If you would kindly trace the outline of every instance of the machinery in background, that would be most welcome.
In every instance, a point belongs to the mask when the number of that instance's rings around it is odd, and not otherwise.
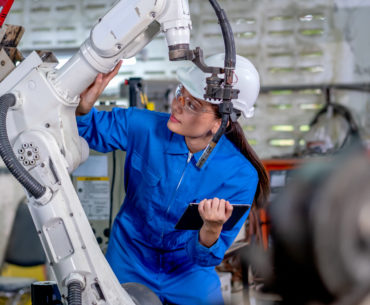
[[[305,159],[293,158],[288,159],[266,159],[262,161],[269,175],[270,181],[270,193],[269,202],[273,202],[281,193],[287,185],[296,171],[305,163]],[[257,221],[256,226],[258,226],[258,237],[264,248],[266,251],[270,245],[270,235],[271,231],[270,226],[270,216],[268,210],[269,203],[268,202],[265,206],[256,207],[256,211],[255,220]]]
[[[297,92],[307,90],[319,90],[325,94],[325,104],[317,112],[309,125],[309,130],[301,133],[296,139],[297,144],[304,143],[297,145],[293,155],[280,156],[280,158],[298,158],[330,154],[335,154],[339,152],[343,149],[356,143],[363,140],[358,126],[359,124],[355,119],[354,115],[349,108],[341,104],[336,103],[333,96],[335,91],[339,91],[370,92],[370,83],[336,84],[324,84],[318,85],[314,84],[304,85],[268,86],[261,87],[260,93],[268,93],[276,91],[286,91]]]
[[[0,28],[1,28],[12,5],[14,1],[15,0],[0,0]]]
[[[0,82],[15,68],[15,64],[23,59],[21,52],[17,48],[17,46],[20,41],[22,37],[25,29],[21,26],[10,25],[4,24],[6,18],[14,1],[15,0],[0,0]]]
[[[325,95],[325,105],[317,112],[309,125],[309,130],[301,133],[296,142],[302,141],[305,145],[297,145],[296,150],[293,154],[263,160],[265,168],[269,172],[271,192],[269,202],[274,201],[285,187],[292,174],[305,163],[309,163],[320,157],[326,158],[330,158],[353,146],[363,145],[358,126],[350,110],[346,107],[333,101],[333,90],[345,90],[363,92],[370,92],[370,87],[368,83],[361,83],[357,84],[333,84],[311,85],[271,86],[261,87],[261,92],[266,93],[285,90],[294,91],[320,89]],[[264,249],[268,248],[270,235],[269,214],[265,207],[261,206],[257,212],[256,218],[258,229],[254,230],[252,236],[258,234],[257,238],[263,243]]]
[[[333,154],[348,146],[360,141],[359,129],[349,109],[342,105],[333,102],[332,97],[333,88],[329,87],[324,87],[326,100],[325,106],[315,115],[310,124],[310,129],[304,136],[305,147],[295,153],[300,156],[318,154],[318,155]],[[346,86],[352,90],[356,90],[369,91],[368,85],[361,88]]]
[[[144,108],[161,112],[170,112],[171,103],[173,99],[175,90],[178,84],[178,81],[168,80],[164,81],[160,80],[146,80],[139,78],[128,78],[120,87],[120,96],[124,98],[128,98],[130,107]]]
[[[274,159],[264,160],[264,164],[270,175],[271,193],[269,202],[263,207],[251,212],[250,220],[252,224],[251,247],[244,252],[245,264],[250,264],[248,282],[245,278],[245,284],[251,284],[258,290],[281,295],[284,304],[302,305],[307,304],[366,305],[365,297],[370,296],[370,286],[365,284],[370,279],[369,238],[360,226],[359,220],[367,209],[370,194],[365,190],[370,178],[368,174],[370,162],[366,156],[356,123],[347,108],[332,101],[331,93],[333,89],[346,90],[369,91],[369,84],[349,85],[336,84],[320,86],[326,95],[326,104],[316,115],[310,125],[310,131],[303,135],[306,145],[294,154]],[[316,86],[278,87],[293,90],[312,88]],[[272,88],[261,88],[265,93]]]
[[[21,26],[10,25],[4,24],[0,29],[0,82],[14,69],[17,62],[18,62],[24,59],[21,53],[17,48],[17,46],[20,41],[22,37],[25,29]]]
[[[293,304],[297,305],[310,304],[365,305],[370,295],[370,232],[369,228],[370,194],[368,186],[370,182],[370,159],[361,148],[353,149],[335,157],[322,157],[307,161],[303,167],[295,172],[287,186],[271,203],[269,210],[271,225],[271,237],[267,251],[262,248],[252,248],[245,252],[245,258],[262,280],[262,291],[278,293],[283,298],[283,304]]]

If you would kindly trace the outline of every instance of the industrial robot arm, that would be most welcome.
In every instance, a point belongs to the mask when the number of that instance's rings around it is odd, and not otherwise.
[[[75,120],[75,112],[81,92],[95,79],[98,73],[111,71],[120,59],[133,56],[138,52],[158,34],[161,28],[165,32],[172,60],[179,59],[171,53],[183,48],[189,48],[189,40],[191,24],[187,0],[121,0],[96,24],[76,55],[71,58],[60,70],[56,70],[57,61],[51,53],[41,53],[33,52],[12,71],[0,84],[0,154],[8,168],[26,190],[29,198],[29,208],[46,254],[47,259],[62,295],[68,298],[68,303],[73,304],[82,298],[84,304],[136,304],[121,286],[103,255],[98,245],[71,181],[69,174],[88,157],[88,147],[85,141],[79,137]]]
[[[132,57],[142,49],[162,30],[165,34],[170,53],[170,60],[178,60],[185,59],[178,55],[178,51],[183,49],[188,50],[189,46],[191,24],[188,0],[121,0],[103,17],[99,21],[92,30],[90,36],[83,44],[78,53],[53,75],[52,80],[55,86],[67,96],[71,98],[79,95],[95,78],[99,72],[107,73],[115,66],[120,59]]]

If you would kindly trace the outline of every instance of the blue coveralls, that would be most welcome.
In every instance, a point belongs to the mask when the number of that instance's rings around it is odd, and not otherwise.
[[[93,109],[86,115],[77,117],[79,132],[87,141],[92,149],[102,152],[107,152],[118,149],[126,151],[125,173],[125,184],[126,196],[123,204],[114,222],[106,255],[107,259],[120,282],[139,282],[150,288],[167,304],[200,305],[214,305],[223,304],[219,280],[214,267],[221,263],[225,252],[232,243],[249,213],[246,213],[232,230],[222,232],[217,242],[210,248],[202,246],[198,240],[199,231],[186,231],[173,229],[189,203],[217,197],[227,200],[232,204],[252,204],[258,180],[257,172],[251,164],[224,135],[202,168],[197,168],[196,163],[203,151],[195,153],[188,162],[189,151],[183,136],[173,133],[167,128],[168,114],[130,108],[128,109],[114,108],[110,113]]]

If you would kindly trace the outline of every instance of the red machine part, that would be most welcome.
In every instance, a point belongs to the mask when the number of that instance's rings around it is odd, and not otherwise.
[[[7,15],[9,12],[12,5],[14,1],[15,0],[0,0],[0,28],[1,28],[5,20]]]
[[[267,159],[262,161],[271,179],[271,173],[274,171],[292,170],[304,164],[305,160],[303,159]],[[261,226],[262,240],[263,245],[264,249],[268,249],[269,238],[270,232],[270,219],[269,215],[265,209],[262,208],[258,210],[258,214]]]

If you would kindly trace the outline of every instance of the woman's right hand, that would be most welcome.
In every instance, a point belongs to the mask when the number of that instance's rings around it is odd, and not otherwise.
[[[199,241],[203,246],[210,247],[217,241],[221,233],[223,225],[230,217],[233,211],[233,207],[230,202],[223,199],[214,198],[212,199],[205,199],[200,202],[198,208],[199,213],[203,221],[203,224],[200,230],[199,235]]]
[[[120,68],[122,64],[122,61],[120,61],[112,71],[105,74],[101,73],[98,74],[95,80],[86,90],[81,93],[80,98],[80,102],[76,110],[76,116],[83,115],[87,114],[91,110],[95,103],[98,98],[104,90],[113,77],[117,75]]]

